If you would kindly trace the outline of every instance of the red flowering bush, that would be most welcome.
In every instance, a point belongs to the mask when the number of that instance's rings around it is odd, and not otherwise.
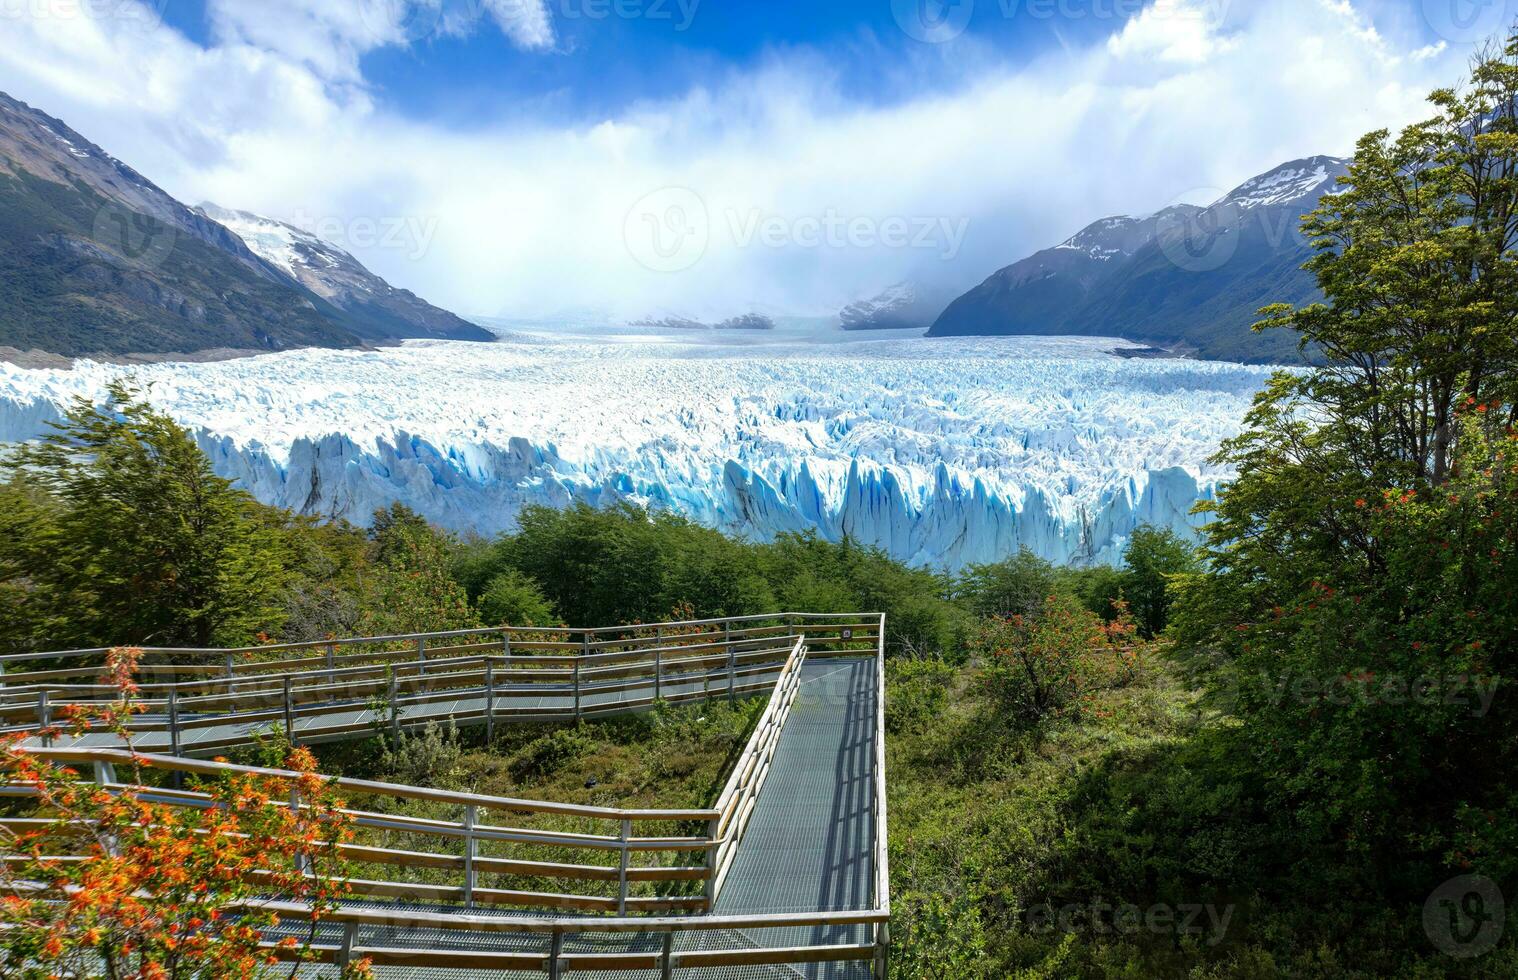
[[[352,838],[351,823],[308,750],[296,749],[288,756],[288,772],[277,774],[227,773],[207,786],[203,807],[174,807],[151,801],[142,790],[146,768],[134,761],[127,788],[107,788],[28,750],[27,745],[52,732],[11,735],[0,744],[0,766],[9,785],[28,787],[40,813],[10,832],[0,873],[0,978],[106,977],[115,980],[259,977],[284,960],[290,975],[309,957],[317,921],[333,909],[347,889],[338,846]],[[106,726],[128,739],[123,721],[138,709],[133,671],[139,651],[118,650],[110,657],[112,679],[121,692],[120,703],[103,710],[66,711],[72,732]],[[279,918],[262,906],[264,895],[311,905],[312,920],[274,940]],[[352,980],[370,975],[365,963],[344,972]]]
[[[1020,720],[1034,722],[1085,709],[1096,690],[1130,679],[1142,655],[1135,622],[1124,604],[1119,603],[1116,618],[1108,623],[1069,596],[1050,596],[1036,614],[993,618],[983,621],[971,645],[983,666],[989,693],[998,704]]]

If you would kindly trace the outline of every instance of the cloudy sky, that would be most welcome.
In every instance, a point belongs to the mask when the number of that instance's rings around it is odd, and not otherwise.
[[[1150,212],[1179,200],[1205,202],[1252,175],[1302,155],[1348,152],[1363,131],[1419,119],[1428,89],[1458,80],[1476,42],[1515,20],[1516,0],[723,0],[0,0],[0,89],[57,116],[188,203],[205,200],[285,219],[337,240],[390,280],[465,314],[516,316],[588,309],[629,317],[652,312],[825,311],[906,278],[964,286],[1106,214]]]

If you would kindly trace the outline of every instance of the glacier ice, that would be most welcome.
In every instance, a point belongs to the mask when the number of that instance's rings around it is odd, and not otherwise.
[[[847,535],[914,563],[952,568],[1001,558],[1024,546],[1057,562],[1114,562],[1138,523],[1194,528],[1193,503],[1212,496],[1227,473],[1206,462],[1221,440],[1234,433],[1269,368],[1174,359],[1125,359],[1106,353],[1117,341],[1086,338],[1004,338],[714,345],[656,336],[597,341],[559,337],[512,337],[494,345],[423,340],[377,351],[302,350],[222,362],[122,367],[81,360],[72,370],[31,370],[0,363],[0,442],[36,438],[72,396],[99,397],[110,378],[129,373],[150,387],[150,400],[193,429],[217,470],[264,501],[305,513],[366,523],[373,511],[397,499],[456,531],[490,534],[511,528],[523,505],[631,502],[679,512],[703,524],[754,538],[813,527],[832,540]]]

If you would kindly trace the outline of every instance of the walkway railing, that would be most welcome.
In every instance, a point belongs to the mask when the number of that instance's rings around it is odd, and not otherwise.
[[[346,679],[343,672],[381,669],[391,690],[401,689],[397,652],[415,655],[404,701],[413,705],[439,705],[472,690],[489,696],[477,721],[492,725],[497,717],[564,717],[565,709],[504,712],[493,703],[524,682],[519,671],[557,671],[558,693],[574,695],[567,716],[630,710],[671,697],[727,695],[766,685],[772,694],[714,807],[688,810],[628,810],[486,796],[347,779],[332,779],[344,794],[455,807],[458,819],[427,819],[369,809],[351,811],[357,828],[422,842],[402,849],[367,841],[342,846],[345,857],[357,866],[387,869],[353,882],[355,897],[385,902],[385,907],[346,906],[322,915],[322,938],[312,950],[319,962],[342,964],[366,957],[377,965],[529,971],[556,977],[571,971],[660,971],[783,964],[870,963],[884,977],[890,915],[884,739],[884,617],[785,615],[563,632],[579,640],[525,639],[518,629],[350,640],[235,651],[153,651],[190,662],[158,665],[177,676],[197,658],[222,656],[221,675],[147,686],[182,734],[210,698],[223,719],[268,716],[267,706],[242,700],[279,692],[274,720],[319,717],[311,708],[332,704],[374,678]],[[773,762],[808,657],[872,655],[878,689],[873,767],[873,907],[866,910],[736,916],[711,915]],[[209,776],[233,770],[290,778],[289,773],[114,748],[79,746],[33,748],[40,757],[91,769],[98,782],[176,807],[209,806],[208,795],[185,790],[125,785],[117,781],[118,765]],[[99,671],[95,664],[56,665],[105,655],[98,650],[0,657],[9,668],[3,706],[18,721],[80,693],[108,696],[99,685],[77,684],[77,673]],[[765,946],[737,936],[811,926],[813,936],[866,928],[868,942]],[[604,832],[551,830],[497,823],[504,814],[552,815],[583,820]],[[311,916],[310,906],[276,901],[266,906],[288,921]],[[553,911],[553,915],[484,915],[475,910],[486,905]],[[485,643],[510,645],[511,653],[464,657]],[[392,869],[406,869],[432,880],[402,881]],[[0,825],[19,827],[46,817],[0,819]],[[486,874],[524,887],[486,887]],[[406,645],[404,651],[359,649],[363,644]],[[31,788],[7,785],[0,793],[25,797]],[[619,697],[592,705],[589,699],[609,691]],[[325,725],[322,735],[360,729]],[[283,659],[241,660],[273,652]],[[454,907],[422,912],[417,905]],[[491,687],[498,672],[510,679]]]
[[[723,696],[733,697],[764,693],[804,631],[813,657],[865,653],[879,641],[878,624],[857,614],[777,614],[627,627],[549,630],[511,627],[210,650],[147,648],[139,664],[140,710],[128,725],[134,733],[158,736],[144,743],[171,754],[212,754],[247,742],[249,727],[280,728],[296,741],[312,742],[372,734],[381,724],[396,733],[447,715],[460,725],[484,725],[488,736],[499,722],[582,719]],[[107,648],[0,656],[0,732],[48,728],[61,704],[105,703],[116,698],[115,688],[99,682],[107,672]]]

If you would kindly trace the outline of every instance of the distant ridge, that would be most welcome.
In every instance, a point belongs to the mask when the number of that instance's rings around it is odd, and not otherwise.
[[[1247,181],[1207,208],[1182,205],[1142,218],[1119,216],[1098,220],[1064,242],[1004,268],[949,305],[932,326],[928,336],[1041,335],[1114,336],[1204,357],[1249,362],[1289,362],[1301,360],[1294,337],[1282,332],[1252,333],[1259,307],[1275,302],[1308,303],[1319,296],[1312,277],[1300,268],[1313,252],[1299,229],[1301,217],[1312,210],[1348,170],[1348,160],[1319,156],[1287,163]]]

